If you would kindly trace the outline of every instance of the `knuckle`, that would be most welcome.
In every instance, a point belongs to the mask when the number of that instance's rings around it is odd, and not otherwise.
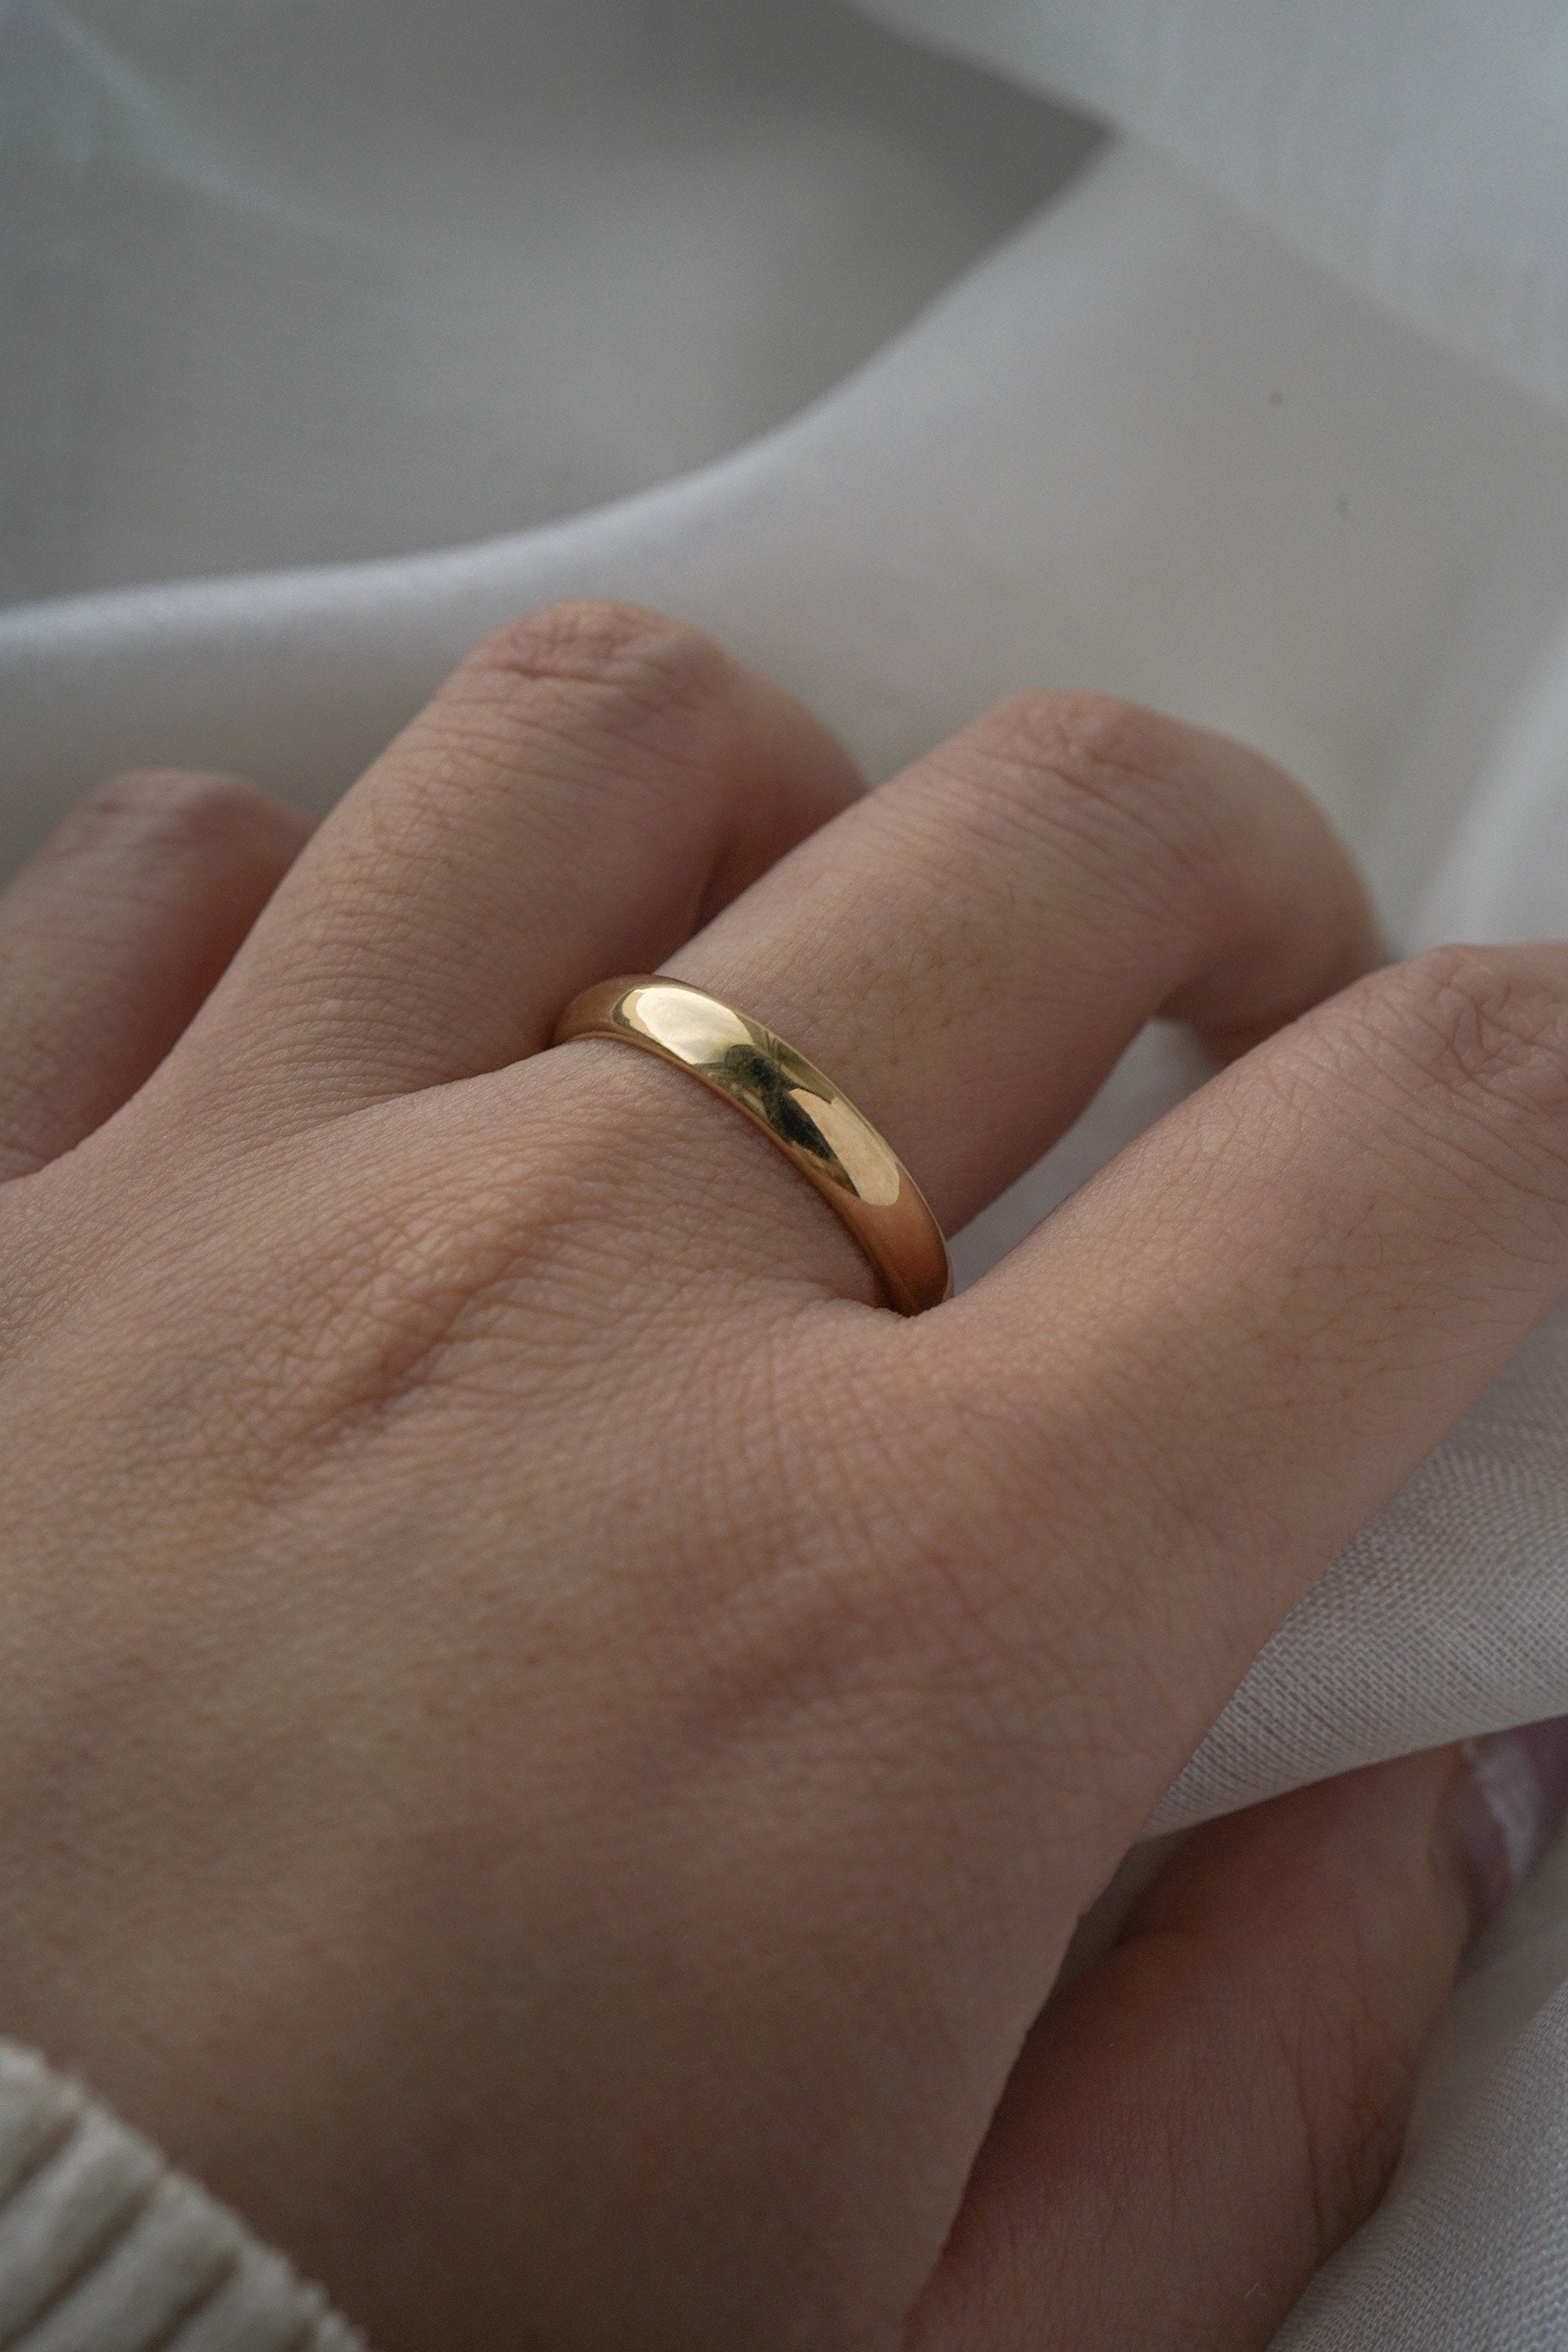
[[[656,793],[673,807],[688,807],[726,770],[728,752],[746,730],[746,700],[738,667],[702,633],[668,616],[623,603],[574,602],[552,605],[515,621],[480,644],[461,664],[416,724],[416,756],[400,761],[401,793],[383,819],[383,845],[395,848],[408,822],[422,840],[427,821],[463,826],[496,794],[509,800],[520,786],[563,785],[618,797],[629,789],[628,769],[635,764],[638,796]]]
[[[1093,690],[1029,690],[1006,698],[981,719],[981,727],[994,727],[1004,743],[1012,742],[1022,754],[1058,764],[1142,771],[1158,768],[1173,754],[1179,726],[1154,710],[1113,695]]]
[[[715,642],[696,627],[648,608],[613,600],[570,600],[551,604],[509,624],[481,643],[457,673],[464,687],[516,691],[554,686],[604,689],[644,710],[698,706],[728,688],[734,667]]]
[[[246,781],[222,772],[151,768],[120,772],[89,794],[56,831],[41,853],[44,857],[73,860],[129,839],[163,852],[212,847],[249,828],[259,811],[271,812],[276,805]]]
[[[1568,1202],[1568,950],[1449,947],[1426,952],[1363,983],[1374,1026],[1425,1088],[1436,1087],[1448,1112],[1458,1111],[1466,1136],[1488,1135],[1497,1174],[1516,1173],[1522,1153],[1532,1185]]]
[[[1411,1047],[1434,1073],[1456,1086],[1488,1094],[1510,1090],[1521,1077],[1531,1090],[1544,1082],[1549,1097],[1568,1090],[1568,955],[1554,971],[1548,960],[1503,947],[1449,946],[1427,951],[1377,977],[1373,983],[1403,1024]]]
[[[1027,837],[1070,833],[1085,863],[1126,898],[1150,868],[1213,888],[1237,866],[1248,838],[1246,812],[1235,792],[1223,787],[1182,725],[1142,706],[1095,692],[1032,692],[1011,698],[990,709],[960,738],[959,776],[976,820]]]

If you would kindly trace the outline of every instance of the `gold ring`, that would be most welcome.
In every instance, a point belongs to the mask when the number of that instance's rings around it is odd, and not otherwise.
[[[555,1029],[554,1045],[596,1035],[630,1043],[683,1068],[739,1108],[773,1140],[837,1213],[878,1274],[889,1304],[905,1316],[921,1312],[951,1297],[952,1273],[945,1241],[932,1211],[894,1151],[829,1077],[783,1039],[740,1010],[685,982],[655,975],[614,978],[585,990],[567,1006]]]

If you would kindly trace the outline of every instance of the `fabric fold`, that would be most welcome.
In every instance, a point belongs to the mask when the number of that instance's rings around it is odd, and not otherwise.
[[[869,14],[959,56],[985,62],[1087,109],[1163,152],[1336,278],[1401,319],[1559,406],[1568,404],[1568,18],[1559,0],[1310,0],[1310,5],[1261,8],[1238,0],[856,0]]]

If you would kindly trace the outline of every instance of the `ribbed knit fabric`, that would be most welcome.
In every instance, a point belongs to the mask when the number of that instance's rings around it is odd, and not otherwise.
[[[331,2311],[320,2291],[301,2284],[284,2259],[258,2242],[232,2213],[169,2167],[153,2146],[30,2053],[0,2042],[0,2352],[364,2352],[363,2336]]]

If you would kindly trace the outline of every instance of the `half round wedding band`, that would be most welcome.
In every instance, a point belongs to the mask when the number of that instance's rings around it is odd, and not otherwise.
[[[829,1077],[781,1037],[732,1005],[684,982],[654,974],[614,978],[585,990],[566,1007],[555,1029],[554,1045],[600,1035],[634,1045],[681,1067],[735,1106],[769,1136],[826,1199],[850,1231],[877,1274],[889,1305],[911,1316],[943,1302],[952,1292],[951,1262],[939,1223],[917,1185],[890,1147]]]

